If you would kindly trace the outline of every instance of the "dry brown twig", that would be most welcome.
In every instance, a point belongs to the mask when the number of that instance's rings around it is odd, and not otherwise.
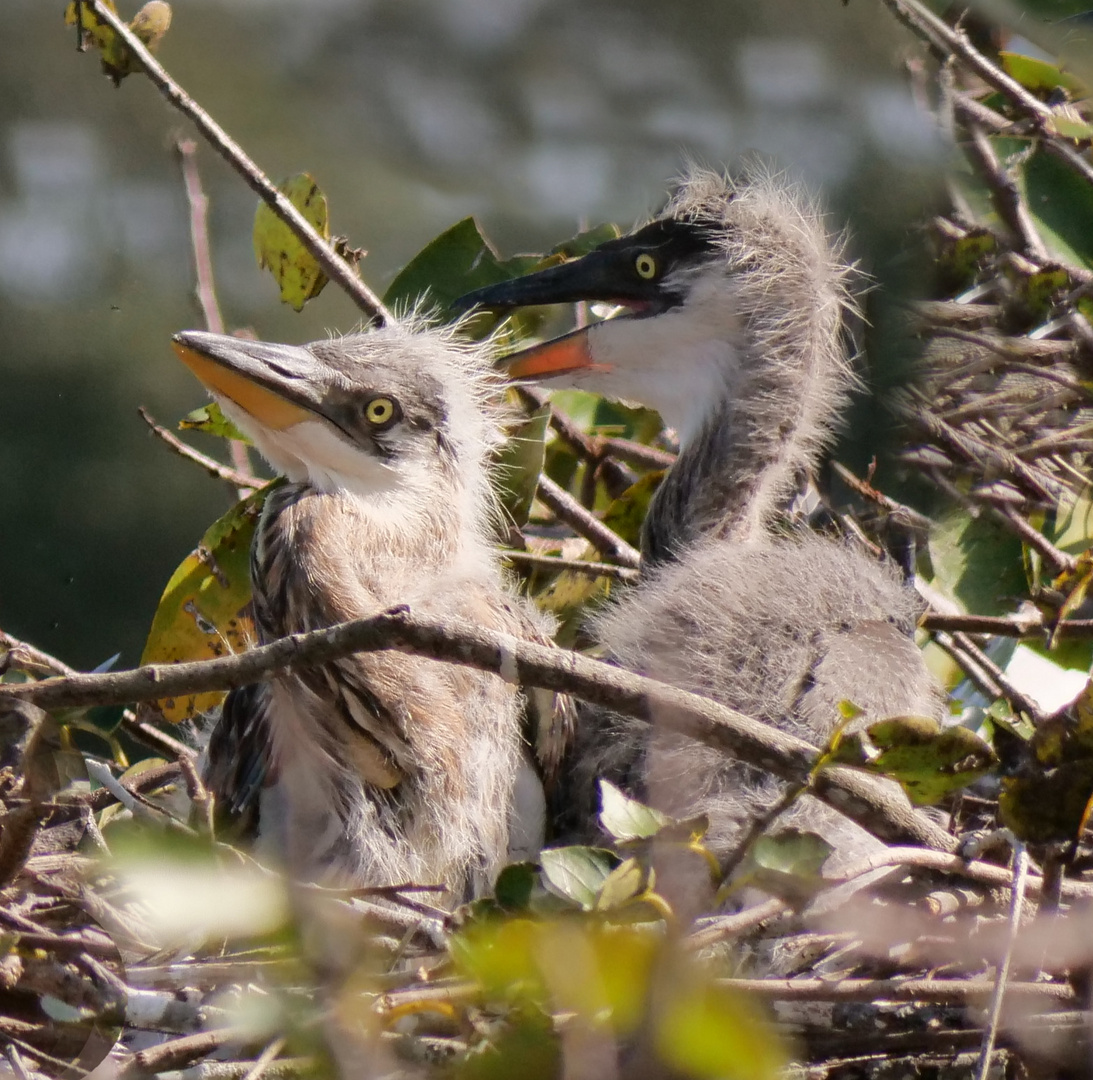
[[[190,230],[195,272],[195,295],[202,312],[206,329],[214,333],[224,334],[225,328],[216,293],[208,231],[208,201],[202,186],[196,160],[196,142],[191,139],[178,138],[175,144],[181,168],[185,192],[190,210]],[[246,476],[250,471],[250,461],[246,445],[238,439],[228,439],[231,461],[236,472]],[[235,483],[237,498],[245,498],[254,487]]]
[[[637,570],[641,564],[640,552],[620,537],[587,510],[572,496],[543,473],[539,480],[538,498],[561,520],[600,551],[612,557],[625,567]]]
[[[159,425],[144,407],[139,407],[138,412],[154,434],[179,455],[206,470],[210,476],[227,481],[236,488],[241,497],[245,497],[263,485],[266,481],[243,472],[233,467],[225,465],[202,453],[179,439],[171,432]],[[245,464],[249,467],[249,461]]]
[[[0,686],[0,695],[48,706],[113,704],[224,689],[268,678],[274,671],[291,666],[314,666],[354,652],[392,649],[489,670],[520,684],[563,691],[702,741],[761,766],[790,781],[800,782],[810,774],[818,751],[805,742],[706,699],[583,656],[467,625],[424,620],[401,606],[369,618],[286,638],[244,653],[193,663],[156,665],[126,671],[79,675],[35,683]],[[824,769],[813,781],[813,792],[887,841],[909,842],[946,851],[954,850],[955,839],[864,773],[843,767]]]

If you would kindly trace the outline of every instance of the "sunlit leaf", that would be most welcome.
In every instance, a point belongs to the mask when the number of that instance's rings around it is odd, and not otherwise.
[[[940,519],[930,534],[928,545],[934,576],[932,584],[944,594],[957,600],[969,611],[987,615],[1001,615],[1012,611],[1017,597],[1024,595],[1025,582],[1021,558],[1021,545],[1016,536],[986,515],[974,517],[963,510],[954,510]]]
[[[266,496],[278,480],[241,501],[208,529],[196,551],[184,560],[169,581],[156,612],[141,660],[142,664],[199,660],[245,650],[253,633],[245,610],[251,597],[249,568],[251,539]],[[216,706],[225,696],[223,692],[211,692],[199,695],[167,699],[156,703],[166,719],[176,723]]]
[[[1080,79],[1047,61],[1023,54],[1006,51],[1001,51],[998,55],[1006,72],[1029,90],[1047,93],[1057,88],[1062,88],[1074,94],[1083,95],[1090,91]]]
[[[614,854],[603,849],[580,846],[545,849],[539,858],[545,883],[559,895],[586,910],[591,910],[595,907],[597,896],[602,885],[619,861]]]
[[[419,306],[436,311],[442,320],[450,318],[454,301],[469,291],[504,281],[538,267],[541,258],[532,256],[503,261],[472,217],[468,217],[450,227],[427,245],[401,270],[384,294],[384,303],[395,310],[412,310]],[[532,312],[520,312],[510,315],[479,312],[467,330],[475,337],[484,337],[506,318],[517,328],[517,336],[526,336],[540,321]]]
[[[995,756],[990,746],[976,734],[960,726],[944,728],[933,717],[903,716],[878,721],[861,731],[843,735],[830,760],[872,771],[898,781],[912,801],[919,805],[932,805],[986,773],[995,763]]]
[[[281,300],[300,311],[306,302],[319,294],[328,280],[315,258],[303,245],[296,235],[264,202],[260,202],[255,215],[253,230],[253,241],[259,268],[269,268],[278,284]],[[310,174],[302,173],[283,181],[278,188],[325,240],[330,238],[327,199]]]
[[[180,420],[178,425],[181,430],[196,430],[228,439],[235,439],[250,445],[252,441],[225,416],[216,402],[212,402],[193,410]]]
[[[601,778],[599,782],[601,802],[599,820],[605,831],[617,840],[628,840],[653,836],[673,820],[669,816],[626,795],[612,783]]]
[[[786,828],[777,833],[760,835],[750,846],[744,859],[732,879],[733,891],[747,885],[762,889],[774,895],[795,901],[806,899],[813,894],[822,879],[821,870],[824,863],[833,850],[833,846],[817,834],[794,828]]]

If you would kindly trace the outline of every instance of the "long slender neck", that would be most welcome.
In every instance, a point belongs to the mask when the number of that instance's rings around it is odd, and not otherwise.
[[[732,354],[726,357],[723,392],[698,403],[699,417],[649,510],[643,537],[644,554],[652,563],[670,560],[698,536],[710,532],[744,543],[764,536],[786,499],[813,465],[854,382],[841,342],[842,296],[836,281],[814,280],[804,273],[785,278],[760,264],[733,274],[728,290],[724,281],[703,297],[701,281],[683,311],[701,326],[705,309],[716,303],[735,312],[736,322],[730,338],[720,344]]]

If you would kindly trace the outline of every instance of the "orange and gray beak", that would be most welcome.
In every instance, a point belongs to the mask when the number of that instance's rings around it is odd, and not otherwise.
[[[173,336],[172,345],[178,356],[208,389],[231,402],[269,429],[283,430],[322,414],[325,379],[321,365],[307,349],[299,346],[269,343],[198,331],[185,331]]]

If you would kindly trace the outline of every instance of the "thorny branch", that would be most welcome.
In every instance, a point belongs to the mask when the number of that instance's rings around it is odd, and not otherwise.
[[[82,1],[122,39],[134,57],[139,61],[148,77],[172,105],[191,120],[213,148],[243,179],[276,216],[288,226],[320,265],[327,276],[341,287],[368,319],[382,324],[391,321],[392,316],[378,296],[367,286],[347,260],[343,259],[231,137],[183,89],[168,73],[118,15],[99,0]]]
[[[45,708],[114,704],[225,689],[260,680],[285,667],[320,665],[353,652],[393,649],[492,671],[519,685],[562,691],[680,733],[757,764],[792,782],[808,777],[818,751],[805,742],[702,697],[583,656],[468,625],[425,620],[402,607],[368,618],[301,635],[294,635],[241,654],[185,664],[147,666],[126,671],[78,675],[32,683],[0,686],[0,697],[28,701]],[[908,842],[952,852],[956,840],[866,774],[843,767],[824,769],[814,781],[813,792],[887,841]]]

